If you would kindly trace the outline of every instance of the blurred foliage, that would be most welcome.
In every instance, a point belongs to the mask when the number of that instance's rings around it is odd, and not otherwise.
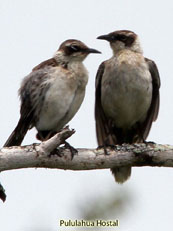
[[[104,193],[100,191],[89,195],[85,194],[83,200],[81,197],[80,203],[76,207],[75,212],[73,205],[71,209],[75,215],[71,217],[71,221],[78,220],[86,220],[90,221],[99,220],[119,220],[119,222],[123,216],[128,216],[129,209],[133,208],[133,204],[134,200],[133,196],[134,194],[126,187],[122,187],[116,185],[108,189]],[[43,216],[38,223],[33,222],[30,227],[24,229],[24,231],[53,231],[58,230],[65,231],[76,230],[80,231],[85,230],[110,230],[108,231],[114,230],[114,231],[118,230],[118,227],[64,227],[60,227],[58,225],[52,229],[52,226],[48,227],[47,221],[46,223]],[[69,218],[65,220],[69,220]]]
[[[81,219],[88,220],[103,219],[107,220],[114,219],[119,219],[121,215],[122,216],[126,215],[127,211],[129,207],[133,202],[133,197],[130,192],[121,188],[122,189],[110,190],[107,194],[101,195],[99,195],[95,198],[87,198],[87,200],[79,209],[81,215]]]

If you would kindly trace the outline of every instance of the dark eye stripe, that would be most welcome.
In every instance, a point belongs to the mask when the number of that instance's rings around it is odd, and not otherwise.
[[[66,46],[64,50],[66,54],[66,55],[70,55],[76,52],[78,52],[82,50],[79,46],[75,45],[69,45],[67,46]]]
[[[126,41],[127,40],[127,36],[123,35],[117,35],[117,39],[121,41]]]
[[[126,46],[131,46],[132,44],[135,40],[136,36],[134,35],[128,36],[121,34],[117,34],[119,35],[116,35],[117,40],[124,42]]]
[[[72,45],[69,47],[71,51],[76,52],[80,51],[81,49],[81,48],[75,45]]]

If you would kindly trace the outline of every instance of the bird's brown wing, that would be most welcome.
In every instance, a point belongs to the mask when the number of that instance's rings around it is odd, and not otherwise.
[[[51,66],[54,67],[58,65],[57,61],[53,58],[51,58],[49,59],[44,61],[39,64],[32,69],[32,71],[38,70],[47,66]]]
[[[16,127],[9,137],[5,144],[4,143],[4,147],[17,146],[19,146],[22,142],[30,126],[31,126],[34,115],[34,111],[32,106],[31,101],[29,90],[26,85],[25,90],[26,91],[21,91],[21,96],[20,94],[21,100],[21,107],[20,114],[21,112],[20,118]]]
[[[40,69],[35,70],[30,73],[27,77],[25,77],[19,90],[19,93],[21,101],[20,118],[18,123],[16,127],[9,137],[4,146],[5,147],[15,146],[19,146],[22,142],[28,130],[28,129],[32,128],[35,124],[39,115],[40,110],[41,110],[44,99],[45,93],[49,87],[49,83],[44,80],[46,79],[48,74],[46,70],[44,71],[43,71],[40,66]],[[45,82],[45,84],[42,83]]]
[[[152,99],[150,107],[145,120],[141,127],[143,136],[144,141],[146,139],[148,135],[153,121],[155,121],[157,118],[159,110],[160,98],[159,90],[160,86],[160,78],[158,70],[156,64],[152,60],[145,58],[146,61],[148,65],[150,73],[151,73],[152,81],[153,90],[152,95]]]
[[[107,117],[106,117],[102,107],[101,98],[101,90],[102,78],[104,71],[105,66],[105,62],[103,62],[99,67],[99,68],[96,75],[96,86],[95,84],[96,89],[95,94],[95,111],[96,129],[97,141],[99,146],[103,146],[108,145],[115,144],[115,142],[116,138],[114,134],[111,134],[111,129],[112,131],[111,125],[111,121],[109,121]]]

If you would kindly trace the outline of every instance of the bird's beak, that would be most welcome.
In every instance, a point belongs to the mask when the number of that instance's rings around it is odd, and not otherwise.
[[[88,48],[87,50],[86,48],[86,53],[97,53],[101,54],[101,52],[97,50],[92,48]]]
[[[102,35],[98,37],[97,38],[97,39],[106,40],[110,42],[111,40],[112,42],[112,35],[111,37],[108,33],[107,35]]]

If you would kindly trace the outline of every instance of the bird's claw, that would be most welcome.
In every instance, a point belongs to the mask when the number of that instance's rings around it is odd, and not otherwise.
[[[114,150],[115,149],[115,145],[101,145],[96,148],[98,149],[104,149],[104,151],[105,155],[109,155],[108,150],[107,152],[107,148]]]
[[[60,149],[58,148],[55,149],[51,152],[50,152],[48,156],[50,157],[54,155],[57,155],[59,157],[63,157],[63,155]]]
[[[149,145],[155,145],[156,143],[152,141],[144,141],[144,144],[146,144],[146,146]]]
[[[78,152],[78,150],[76,149],[67,142],[65,140],[65,146],[64,147],[69,149],[71,153],[71,159],[73,159],[74,155],[76,155]]]

